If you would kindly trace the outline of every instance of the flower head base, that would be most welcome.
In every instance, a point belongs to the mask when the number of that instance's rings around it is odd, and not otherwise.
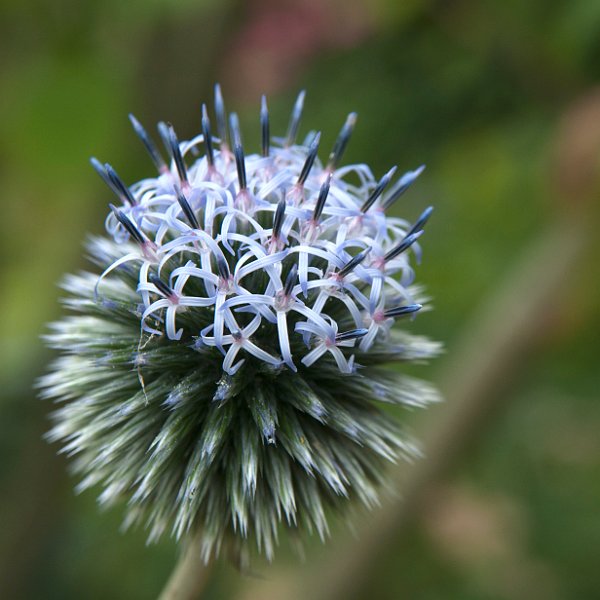
[[[409,254],[421,255],[418,241],[431,211],[429,207],[413,225],[385,212],[422,172],[422,168],[404,174],[388,192],[395,168],[376,181],[366,165],[338,167],[357,118],[350,114],[324,167],[318,159],[320,134],[311,134],[303,144],[296,144],[304,98],[301,93],[293,110],[286,137],[272,144],[266,99],[262,101],[260,120],[262,139],[260,154],[245,154],[236,114],[227,117],[218,85],[215,100],[218,138],[214,137],[206,106],[202,106],[201,135],[180,143],[172,126],[160,123],[159,132],[167,152],[167,160],[135,117],[130,118],[159,175],[127,187],[109,164],[91,163],[118,199],[106,218],[107,238],[92,239],[88,251],[103,273],[67,277],[68,307],[77,313],[55,324],[48,340],[63,353],[41,384],[47,396],[68,401],[57,411],[50,439],[64,441],[64,451],[75,455],[75,470],[85,475],[79,489],[102,484],[101,503],[108,505],[128,497],[128,523],[146,522],[153,540],[169,528],[178,537],[198,528],[203,531],[205,559],[218,552],[224,542],[245,554],[254,541],[270,557],[281,525],[326,533],[325,508],[342,508],[346,496],[356,496],[369,506],[377,500],[376,487],[383,479],[383,461],[417,452],[373,402],[384,401],[420,407],[438,397],[426,384],[381,368],[387,362],[427,358],[437,353],[438,345],[393,329],[394,320],[415,314],[421,308]]]

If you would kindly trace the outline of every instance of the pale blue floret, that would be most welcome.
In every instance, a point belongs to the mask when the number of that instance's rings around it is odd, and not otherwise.
[[[314,335],[318,339],[314,348],[303,357],[302,362],[305,366],[309,367],[315,362],[328,352],[332,355],[340,371],[347,374],[355,372],[354,357],[346,358],[340,348],[354,346],[355,338],[339,341],[336,339],[338,334],[337,325],[335,321],[330,320],[330,322],[319,325],[315,323],[306,322],[296,324],[296,331]]]
[[[239,352],[243,350],[263,361],[275,367],[279,366],[282,361],[278,358],[273,356],[253,343],[250,338],[256,331],[260,325],[261,321],[260,316],[256,315],[254,319],[244,328],[240,328],[231,312],[225,312],[225,318],[231,334],[221,335],[219,339],[215,336],[211,337],[209,334],[214,329],[213,325],[207,327],[201,333],[201,339],[206,346],[218,346],[220,349],[225,346],[229,346],[223,364],[223,370],[230,375],[234,375],[246,360],[241,358],[236,364],[235,360]]]

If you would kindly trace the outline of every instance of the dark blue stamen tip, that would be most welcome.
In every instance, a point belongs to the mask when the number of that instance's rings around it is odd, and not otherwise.
[[[370,252],[372,248],[367,248],[355,256],[338,271],[337,275],[342,278],[350,273],[360,264],[364,261]]]
[[[346,148],[355,126],[357,118],[357,113],[354,112],[349,114],[344,125],[340,131],[328,160],[327,169],[334,170],[339,163]]]
[[[294,264],[291,268],[286,278],[284,289],[284,296],[290,296],[292,292],[295,283],[296,285],[298,268],[297,264]]]
[[[293,108],[285,140],[285,147],[289,147],[293,145],[296,139],[298,132],[304,104],[305,92],[303,89],[299,94]]]
[[[362,328],[358,329],[350,330],[345,332],[339,333],[335,336],[335,342],[337,343],[345,341],[357,339],[363,337],[368,333],[368,329]]]
[[[181,208],[192,228],[196,229],[200,229],[199,223],[192,209],[187,200],[181,191],[177,191],[177,199],[179,204]]]
[[[310,145],[309,149],[308,154],[297,182],[298,185],[304,185],[305,182],[311,170],[317,155],[321,135],[319,131],[314,137]]]
[[[164,170],[166,166],[164,159],[158,150],[154,142],[145,129],[135,117],[133,114],[129,114],[129,118],[136,134],[143,144],[151,158],[152,161],[159,172]]]
[[[422,304],[413,304],[391,308],[384,311],[384,316],[387,318],[393,318],[415,313],[422,308]]]
[[[273,223],[273,238],[278,238],[281,232],[282,225],[283,225],[286,208],[287,204],[284,196],[278,203],[274,216]]]
[[[105,183],[111,190],[114,194],[115,193],[120,199],[121,195],[119,191],[113,184],[106,171],[105,167],[94,157],[89,160],[92,166]]]
[[[116,218],[129,234],[138,244],[142,245],[147,243],[142,234],[139,230],[133,223],[122,211],[118,209],[113,205],[109,203],[109,206],[113,212]]]
[[[268,109],[267,104],[266,98],[263,94],[261,101],[261,110],[260,115],[261,129],[262,145],[261,143],[262,157],[268,157],[270,152],[270,126]]]
[[[220,85],[216,83],[214,96],[216,119],[217,117],[217,130],[220,140],[221,140],[220,145],[222,151],[229,148],[228,140],[227,121],[227,115],[224,103]]]
[[[247,185],[245,165],[245,160],[244,153],[243,149],[241,145],[235,145],[234,152],[237,172],[240,191],[246,189]]]
[[[391,180],[396,170],[396,167],[393,167],[382,177],[375,188],[367,199],[361,207],[361,211],[365,213],[370,209],[375,202],[381,195]]]
[[[434,209],[432,205],[431,207],[426,208],[415,223],[407,233],[409,235],[417,232],[418,231],[422,230],[425,225],[430,217]]]
[[[234,112],[229,115],[229,122],[232,140],[234,146],[238,145],[242,145],[241,133],[241,129],[238,114]]]
[[[230,118],[230,126],[234,149],[234,153],[240,190],[244,190],[247,186],[247,182],[245,162],[245,157],[241,139],[241,134],[239,120],[236,113],[231,113]]]
[[[157,125],[157,130],[168,155],[171,156],[170,140],[169,129],[166,123],[160,120]]]
[[[180,148],[177,136],[172,125],[168,124],[169,144],[171,155],[175,163],[181,183],[188,184],[187,174],[187,170]]]
[[[329,193],[332,176],[330,173],[327,178],[320,188],[318,199],[313,212],[313,219],[315,222],[319,220],[325,205],[326,200]]]
[[[384,259],[386,261],[392,260],[405,251],[418,239],[423,232],[419,231],[412,234],[405,236],[401,242],[395,247],[385,254]]]
[[[214,153],[212,141],[211,128],[210,121],[208,116],[207,109],[205,103],[202,106],[202,113],[201,124],[205,147],[207,160],[210,166],[214,166]]]
[[[392,189],[382,205],[385,211],[402,195],[410,188],[425,168],[425,165],[422,165],[414,171],[409,171],[402,176]]]
[[[218,255],[216,257],[217,267],[220,277],[224,280],[228,280],[230,276],[230,271],[229,266],[226,260],[222,256]]]
[[[130,190],[124,183],[109,163],[105,163],[104,167],[106,173],[112,184],[113,189],[117,192],[117,194],[121,199],[125,200],[132,206],[137,205],[137,202]]]
[[[152,274],[148,278],[151,283],[155,285],[158,290],[163,296],[168,297],[173,295],[173,290],[157,276]]]

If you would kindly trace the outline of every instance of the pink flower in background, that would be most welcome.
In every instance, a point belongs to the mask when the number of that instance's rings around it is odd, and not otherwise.
[[[353,0],[346,2],[339,0],[309,0],[305,2],[279,2],[275,0],[256,0],[246,4],[246,16],[244,24],[232,41],[230,48],[222,65],[227,88],[232,90],[238,97],[252,99],[265,90],[271,92],[287,88],[304,66],[320,52],[338,48],[348,48],[358,44],[373,31],[372,5],[363,0]]]

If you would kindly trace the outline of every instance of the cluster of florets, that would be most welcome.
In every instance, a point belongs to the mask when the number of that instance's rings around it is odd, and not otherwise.
[[[414,280],[406,251],[416,242],[432,209],[428,208],[413,226],[384,212],[423,170],[407,172],[385,198],[381,198],[394,174],[394,167],[376,183],[366,165],[335,170],[356,116],[350,115],[327,165],[323,168],[317,157],[320,133],[313,134],[302,146],[294,146],[304,94],[300,94],[282,148],[270,147],[268,114],[264,100],[262,114],[263,137],[262,154],[245,157],[236,114],[230,115],[233,153],[226,144],[227,132],[222,124],[220,152],[215,152],[208,113],[203,105],[202,134],[180,145],[171,126],[159,127],[172,157],[173,167],[167,166],[142,126],[132,117],[133,124],[155,160],[160,177],[144,180],[129,190],[110,166],[93,161],[101,175],[124,203],[119,209],[112,205],[106,228],[116,242],[134,241],[139,248],[114,262],[103,275],[130,261],[140,262],[138,290],[143,301],[142,331],[180,341],[185,329],[178,326],[177,315],[184,311],[210,311],[211,323],[199,330],[186,330],[186,337],[193,336],[197,350],[212,347],[224,354],[223,371],[232,376],[242,365],[247,353],[275,367],[283,366],[297,371],[289,338],[300,337],[305,344],[297,359],[308,367],[329,352],[343,373],[353,372],[353,358],[339,349],[359,344],[363,353],[372,346],[378,335],[385,335],[396,318],[419,310],[422,306],[413,302],[407,286]],[[276,352],[262,348],[252,340],[259,328],[273,328],[269,336],[277,339]],[[205,155],[188,168],[184,158],[197,152],[204,145]],[[217,94],[217,122],[225,122],[224,107]],[[352,170],[361,180],[357,187],[343,181]],[[341,315],[329,308],[335,302],[345,305]]]
[[[381,479],[372,461],[414,451],[372,407],[373,398],[419,406],[435,397],[431,391],[405,378],[397,391],[390,376],[372,378],[379,363],[432,356],[438,348],[424,340],[406,335],[399,341],[389,331],[397,318],[415,314],[423,306],[417,302],[409,253],[420,254],[417,241],[432,209],[428,208],[414,224],[385,213],[412,184],[424,167],[405,173],[392,185],[395,167],[377,182],[366,165],[338,167],[357,117],[350,113],[325,164],[318,159],[320,133],[310,133],[302,145],[296,143],[305,94],[298,96],[285,137],[272,146],[265,98],[261,110],[262,145],[260,154],[245,155],[237,115],[227,117],[218,85],[215,96],[217,137],[213,137],[206,107],[202,107],[202,133],[188,142],[179,142],[171,125],[160,123],[158,129],[168,154],[167,162],[138,120],[130,119],[159,173],[128,188],[110,165],[92,159],[93,166],[119,199],[105,221],[110,238],[96,238],[90,244],[91,257],[105,271],[94,281],[89,273],[66,280],[70,307],[86,315],[59,322],[49,340],[66,353],[42,383],[49,396],[76,400],[59,411],[51,438],[68,440],[66,449],[80,455],[76,467],[87,475],[82,487],[104,480],[106,503],[131,493],[131,520],[148,519],[154,538],[171,522],[178,536],[198,525],[206,530],[205,556],[216,550],[229,529],[245,540],[250,527],[269,555],[282,512],[291,526],[306,512],[309,526],[324,532],[321,498],[355,492],[368,504],[376,497],[371,485]],[[209,488],[233,447],[240,449],[235,485],[225,477],[216,493]],[[134,435],[143,438],[135,460],[122,454]],[[281,439],[282,448],[271,454],[255,446],[260,438],[272,444]],[[225,501],[227,518],[214,520],[217,497]],[[234,418],[246,442],[228,440]],[[222,406],[243,402],[237,414]],[[177,358],[176,377],[166,378]],[[149,410],[148,423],[135,420]],[[240,415],[249,410],[250,428]],[[346,384],[336,380],[335,373],[346,375]],[[116,389],[110,374],[127,389]],[[318,443],[318,428],[327,434]],[[79,379],[71,371],[85,369]],[[84,372],[93,365],[95,374]]]

